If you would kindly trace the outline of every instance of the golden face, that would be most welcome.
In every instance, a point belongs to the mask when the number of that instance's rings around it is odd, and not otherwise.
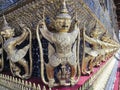
[[[10,38],[10,37],[14,36],[14,29],[6,29],[8,30],[1,31],[1,35],[6,38]]]
[[[56,26],[56,30],[59,32],[65,32],[69,31],[71,23],[71,20],[69,19],[63,18],[59,18],[57,19],[56,20],[56,24],[55,22]]]

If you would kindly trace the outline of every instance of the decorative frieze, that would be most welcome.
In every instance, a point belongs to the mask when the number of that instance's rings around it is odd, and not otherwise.
[[[8,75],[0,74],[0,89],[5,90],[47,90],[48,88],[45,86],[41,86],[40,84],[36,85],[37,84],[33,83],[19,79]],[[49,90],[51,90],[51,88],[49,88]]]
[[[28,79],[32,74],[32,68],[37,65],[39,69],[37,71],[43,82],[50,87],[60,86],[65,85],[63,86],[75,85],[79,79],[81,74],[84,75],[90,75],[93,71],[94,66],[99,66],[102,62],[115,53],[120,46],[115,40],[111,38],[111,33],[107,32],[108,28],[105,28],[103,24],[83,1],[77,0],[75,2],[72,0],[55,0],[51,1],[47,0],[36,0],[4,16],[7,20],[11,27],[8,26],[8,25],[4,17],[4,20],[6,23],[4,28],[2,29],[2,25],[3,20],[0,16],[0,26],[2,30],[1,33],[1,34],[4,39],[2,45],[4,45],[4,49],[7,54],[7,56],[10,61],[10,69],[12,74],[23,79]],[[18,83],[14,77],[10,77],[6,78],[7,76],[3,74],[1,81],[7,83],[6,81],[8,80],[12,83],[10,87],[17,89],[19,86],[22,90],[31,88],[34,89],[40,89],[40,85],[36,86],[35,83],[28,82],[24,82],[24,80],[18,79]],[[82,88],[86,88],[93,83],[94,79],[95,81],[100,74],[98,73],[89,79]],[[38,41],[34,41],[34,47],[32,51],[32,41],[37,39]],[[90,5],[96,6],[95,2],[90,1]],[[100,69],[99,72],[101,72],[105,69]],[[42,90],[47,90],[44,86]],[[97,8],[95,10],[97,11],[101,8]],[[109,27],[105,20],[105,24]],[[11,28],[12,27],[15,28],[15,31]],[[20,47],[17,48],[18,44]],[[37,43],[35,47],[35,42]],[[33,53],[35,55],[32,57]],[[39,62],[35,62],[35,60]],[[20,83],[17,85],[15,84]],[[34,63],[31,62],[34,61]],[[80,70],[81,67],[81,72]]]

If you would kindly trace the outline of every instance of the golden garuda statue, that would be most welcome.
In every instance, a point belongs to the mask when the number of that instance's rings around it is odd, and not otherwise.
[[[78,22],[76,21],[74,25],[73,30],[70,30],[72,19],[71,21],[71,17],[68,13],[68,11],[66,7],[66,1],[64,0],[62,0],[62,7],[60,11],[60,14],[56,16],[55,23],[55,28],[56,32],[52,32],[49,30],[48,29],[46,24],[44,20],[39,22],[37,26],[37,38],[39,43],[40,51],[41,69],[41,77],[44,83],[48,85],[50,87],[62,85],[66,86],[69,85],[75,85],[79,79],[80,75],[79,60],[79,51],[80,31],[78,26]],[[41,41],[41,36],[48,40],[49,43],[47,49],[48,47],[48,63],[46,63],[44,58],[42,57],[44,56],[43,49]],[[45,79],[45,74],[47,74],[47,79]],[[39,27],[40,25],[41,23],[41,27]],[[45,67],[45,71],[44,69]]]
[[[4,47],[3,45],[5,52],[6,50],[7,55],[7,59],[9,59],[11,73],[15,76],[17,76],[23,79],[27,79],[30,78],[30,77],[32,73],[32,59],[31,54],[32,56],[31,51],[31,41],[32,37],[31,36],[31,32],[25,25],[21,23],[20,26],[23,30],[21,35],[19,36],[15,36],[15,32],[14,29],[11,28],[8,24],[4,16],[3,15],[4,20],[4,24],[3,28],[1,32],[1,34],[4,39]],[[28,45],[24,45],[22,48],[21,44],[23,43],[26,42],[27,44]],[[17,48],[18,45],[21,48]],[[30,39],[27,39],[28,38]]]
[[[96,45],[96,47],[98,43],[97,43],[96,39],[92,38],[86,34],[86,27],[84,22],[84,28],[82,29],[81,36],[82,34],[82,38],[81,41],[82,39],[83,49],[83,53],[82,51],[83,54],[82,55],[83,59],[82,57],[81,71],[82,75],[91,75],[89,74],[93,72],[93,66],[94,68],[93,61],[98,55],[98,51],[97,50],[92,48],[92,46]],[[95,36],[96,34],[95,35],[93,34],[89,34],[92,35],[93,35]],[[96,24],[94,25],[96,26]],[[96,29],[96,27],[94,28]]]

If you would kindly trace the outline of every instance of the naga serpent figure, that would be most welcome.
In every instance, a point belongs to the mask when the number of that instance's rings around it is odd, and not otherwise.
[[[7,22],[4,16],[4,26],[1,32],[2,37],[3,35],[4,41],[4,50],[6,51],[7,55],[7,59],[9,59],[10,64],[10,68],[13,75],[16,76],[17,76],[24,79],[28,79],[31,75],[31,71],[29,69],[28,61],[24,58],[30,48],[30,45],[29,44],[25,46],[21,49],[17,49],[16,46],[21,44],[27,37],[29,35],[29,31],[30,31],[24,24],[20,24],[20,25],[23,30],[22,34],[20,36],[14,37],[15,35],[14,29],[13,29],[10,27],[9,27]],[[20,69],[19,65],[18,67],[17,64],[19,64],[24,68],[24,72],[24,73],[21,74],[21,70],[22,70],[23,70],[23,69]]]
[[[48,56],[49,62],[45,64],[46,70],[48,80],[48,84],[50,88],[51,87],[55,86],[54,71],[54,70],[57,66],[61,65],[64,70],[63,69],[63,73],[64,71],[67,63],[70,66],[71,72],[69,80],[70,84],[73,85],[78,81],[75,79],[76,74],[79,73],[80,68],[77,69],[78,66],[79,68],[79,43],[80,39],[79,32],[78,22],[77,21],[74,25],[74,29],[70,32],[69,32],[71,24],[71,17],[68,13],[68,9],[67,11],[65,0],[63,0],[62,4],[62,8],[59,15],[56,16],[55,28],[57,32],[56,33],[52,32],[49,31],[44,21],[43,20],[41,28],[37,27],[37,32],[38,42],[40,42],[39,31],[38,33],[39,29],[43,37],[47,39],[50,43],[54,44],[54,48],[51,44],[49,44],[48,49]],[[61,85],[65,85],[66,83],[61,80],[59,80],[59,81]],[[44,64],[41,71],[41,73],[45,72],[43,70]],[[41,61],[42,64],[43,61]],[[42,50],[41,53],[42,55]],[[61,77],[63,76],[62,74]],[[42,60],[42,58],[40,59]],[[39,27],[39,24],[38,25]],[[39,45],[40,47],[40,44]]]

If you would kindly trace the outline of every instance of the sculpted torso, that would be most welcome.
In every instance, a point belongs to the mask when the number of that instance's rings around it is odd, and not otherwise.
[[[55,53],[53,53],[53,55],[48,59],[50,59],[49,62],[53,67],[55,67],[59,65],[60,64],[66,64],[67,63],[71,65],[75,65],[76,62],[75,57],[74,48],[72,46],[75,41],[72,41],[74,38],[74,40],[77,38],[75,37],[76,35],[73,37],[69,34],[71,33],[54,33],[52,39],[53,37],[53,42],[55,45]]]
[[[54,41],[56,48],[56,53],[61,54],[63,54],[63,56],[67,56],[65,55],[71,52],[71,39],[69,34],[65,33],[62,34],[57,34],[53,35],[55,41]]]

